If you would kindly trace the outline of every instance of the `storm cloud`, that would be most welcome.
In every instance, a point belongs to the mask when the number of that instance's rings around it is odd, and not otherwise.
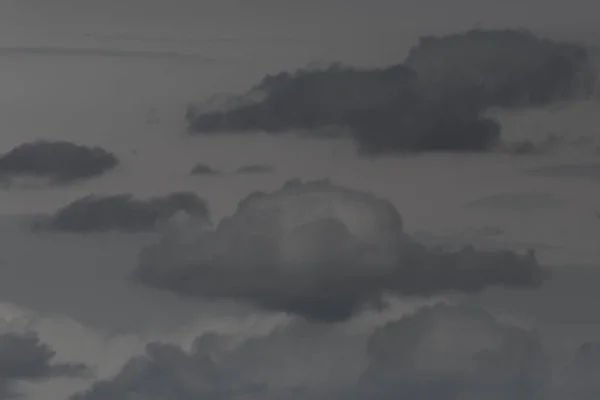
[[[0,157],[0,179],[7,179],[23,177],[45,178],[56,184],[63,184],[99,176],[116,167],[118,163],[118,158],[100,147],[88,147],[64,141],[50,141],[40,140],[19,145]]]
[[[130,194],[121,194],[104,196],[90,195],[78,199],[58,210],[52,215],[34,223],[33,229],[37,231],[59,231],[81,233],[88,233],[114,231],[133,232],[149,231],[155,228],[159,222],[164,222],[180,213],[205,221],[209,221],[209,211],[207,203],[192,192],[176,192],[165,196],[146,199],[136,199]]]
[[[58,377],[80,377],[89,372],[86,366],[81,364],[59,363],[54,363],[55,352],[47,345],[41,342],[36,334],[30,333],[23,334],[11,333],[2,333],[0,337],[0,399],[7,399],[17,395],[15,387],[19,382],[31,382]]]
[[[499,143],[501,127],[497,121],[484,115],[490,107],[516,107],[551,104],[558,101],[589,98],[595,89],[596,73],[590,55],[584,47],[542,39],[526,31],[499,30],[489,31],[474,30],[465,33],[440,37],[424,37],[410,52],[404,64],[378,69],[360,69],[339,65],[313,70],[307,69],[267,76],[236,101],[230,99],[220,107],[189,107],[186,115],[190,131],[196,134],[241,131],[265,131],[274,133],[295,130],[319,132],[319,128],[330,126],[344,126],[352,131],[361,152],[375,154],[389,152],[416,151],[489,151]]]
[[[162,241],[143,250],[133,276],[135,280],[146,285],[183,294],[211,299],[233,299],[269,310],[282,311],[319,321],[342,321],[366,307],[383,307],[381,296],[386,293],[405,295],[430,295],[448,291],[476,292],[493,285],[511,285],[535,287],[542,282],[543,274],[533,254],[520,255],[507,251],[483,252],[469,247],[457,252],[443,252],[426,248],[404,232],[401,216],[390,202],[368,193],[337,186],[328,181],[303,182],[291,180],[272,193],[254,193],[241,200],[235,213],[221,220],[215,228],[200,232],[194,240],[181,241],[172,233],[165,235]]]

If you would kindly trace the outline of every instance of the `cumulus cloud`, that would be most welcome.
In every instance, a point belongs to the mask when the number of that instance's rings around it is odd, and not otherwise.
[[[464,305],[439,304],[424,307],[411,314],[384,324],[363,335],[336,327],[311,324],[296,320],[265,334],[249,337],[208,333],[199,336],[189,352],[177,346],[155,342],[148,345],[144,354],[131,360],[113,378],[97,382],[88,390],[73,396],[71,400],[96,400],[134,398],[141,400],[178,399],[245,399],[249,400],[282,399],[361,399],[485,400],[596,399],[599,392],[597,383],[598,361],[596,344],[583,344],[565,370],[552,360],[541,336],[534,330],[525,329],[495,317],[483,309]]]
[[[121,194],[104,196],[90,195],[78,199],[58,210],[52,215],[34,223],[33,230],[86,233],[114,231],[135,232],[154,230],[159,222],[165,222],[180,213],[205,221],[209,221],[209,211],[207,203],[192,192],[176,192],[165,196],[146,199],[137,199],[129,194]]]
[[[193,175],[216,175],[220,174],[220,172],[214,169],[209,165],[204,163],[198,163],[191,168],[190,174]]]
[[[368,345],[369,366],[361,378],[358,391],[372,398],[384,399],[415,398],[427,400],[456,399],[515,399],[530,400],[538,398],[550,380],[549,367],[540,341],[536,334],[501,322],[483,310],[464,306],[437,305],[429,308],[425,308],[413,315],[391,323],[379,329],[370,337]]]
[[[83,179],[87,179],[101,175],[114,168],[118,163],[116,156],[99,147],[88,147],[64,141],[44,141],[40,140],[19,145],[0,157],[0,178],[7,179],[18,177],[31,177],[48,179],[55,184],[68,183]]]
[[[474,96],[476,101],[486,107],[513,107],[533,105],[546,105],[558,101],[592,97],[595,88],[596,72],[591,55],[583,46],[540,38],[527,31],[503,30],[474,30],[469,32],[439,37],[421,37],[419,44],[412,49],[405,61],[406,65],[417,71],[421,82],[427,90],[436,93],[448,91],[458,91]]]
[[[134,394],[141,400],[176,399],[180,400],[195,399],[304,399],[309,396],[323,400],[349,386],[359,377],[364,360],[364,340],[362,336],[342,335],[337,331],[303,323],[293,322],[289,325],[280,327],[264,335],[247,338],[210,332],[197,338],[190,352],[178,346],[156,342],[147,344],[145,354],[129,361],[113,379],[98,382],[86,392],[73,396],[72,400],[99,400],[121,398]],[[350,361],[344,366],[342,360]],[[332,358],[332,353],[340,356]]]
[[[220,106],[189,107],[186,115],[191,133],[209,133],[233,131],[254,131],[281,132],[300,129],[318,133],[322,127],[339,126],[350,128],[362,152],[373,153],[408,151],[487,151],[499,144],[500,124],[483,114],[491,107],[513,107],[549,104],[558,101],[590,97],[595,87],[596,73],[590,56],[584,47],[541,39],[528,32],[505,30],[484,31],[476,30],[443,37],[424,37],[410,52],[404,64],[375,69],[360,69],[337,65],[322,69],[308,69],[268,76],[236,101],[230,99],[219,102]]]
[[[268,164],[251,164],[239,167],[236,171],[237,174],[260,174],[271,173],[275,171],[275,169],[272,165]]]
[[[10,398],[16,395],[15,385],[21,382],[30,382],[48,379],[56,377],[79,377],[88,372],[87,368],[84,364],[61,363],[54,363],[55,352],[47,345],[41,342],[36,334],[32,333],[21,334],[11,333],[2,333],[0,337],[0,399]]]
[[[158,288],[210,299],[232,299],[249,303],[268,310],[283,311],[316,320],[329,321],[345,320],[365,307],[380,307],[382,294],[429,295],[447,291],[475,292],[492,285],[516,285],[534,287],[541,283],[542,272],[533,254],[520,255],[507,251],[485,252],[467,248],[457,252],[443,252],[426,248],[404,232],[401,216],[392,204],[371,194],[338,186],[328,181],[303,182],[291,180],[272,193],[253,193],[240,202],[234,214],[221,220],[215,228],[202,231],[192,240],[182,241],[172,235],[166,235],[162,241],[143,250],[133,276],[138,282]]]

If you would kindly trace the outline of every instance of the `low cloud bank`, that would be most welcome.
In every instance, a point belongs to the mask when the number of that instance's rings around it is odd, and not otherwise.
[[[578,400],[597,398],[600,393],[596,378],[600,359],[597,344],[582,344],[565,368],[548,357],[549,350],[535,331],[526,330],[501,321],[482,309],[459,305],[436,305],[422,308],[412,315],[390,322],[370,333],[355,334],[294,321],[263,336],[246,339],[212,333],[199,337],[190,353],[176,346],[158,343],[149,344],[144,355],[134,358],[112,379],[99,382],[87,391],[74,396],[72,400],[99,400],[125,398],[133,392],[139,400],[180,399],[261,399],[309,399],[360,400],[368,398],[379,399],[467,400],[474,399],[497,400],[562,400],[566,398]]]
[[[59,377],[80,377],[89,372],[86,366],[82,364],[62,363],[54,363],[55,352],[47,345],[41,342],[36,334],[30,333],[25,334],[9,333],[2,333],[0,337],[0,399],[14,398],[19,394],[15,387],[20,383],[33,382]]]
[[[112,231],[135,232],[150,231],[157,227],[158,223],[166,221],[174,217],[180,212],[203,221],[209,221],[209,209],[207,203],[192,192],[176,192],[165,196],[146,199],[137,199],[129,194],[121,194],[106,196],[91,195],[78,199],[58,210],[54,214],[35,223],[33,229],[37,231],[59,231],[81,233],[105,232]]]
[[[0,157],[0,179],[7,179],[23,177],[45,178],[56,184],[65,184],[80,180],[92,178],[103,174],[117,166],[118,160],[116,156],[99,147],[88,147],[64,141],[34,141],[17,146]]]
[[[330,322],[345,320],[366,307],[383,307],[382,295],[387,293],[423,296],[449,291],[476,292],[493,285],[511,285],[533,288],[542,283],[543,274],[533,254],[519,255],[509,251],[485,252],[467,248],[457,252],[443,252],[426,248],[404,232],[401,217],[392,204],[371,194],[338,186],[328,181],[303,182],[291,180],[272,193],[253,193],[240,202],[234,215],[222,219],[216,227],[199,232],[194,239],[180,240],[174,232],[166,233],[162,241],[143,250],[133,277],[142,284],[183,294],[210,299],[232,299],[272,311],[283,311],[310,319]]]
[[[517,107],[549,104],[560,101],[587,98],[592,95],[596,84],[596,71],[588,51],[582,46],[545,40],[525,31],[498,30],[490,31],[474,31],[442,37],[424,37],[411,51],[404,64],[378,69],[359,69],[338,65],[319,70],[304,70],[267,76],[247,93],[236,100],[229,99],[219,108],[212,103],[207,107],[189,107],[186,115],[191,133],[203,134],[236,131],[265,131],[274,133],[300,129],[318,132],[320,127],[345,126],[352,131],[361,151],[367,153],[438,151],[489,151],[499,143],[501,127],[498,122],[483,115],[491,107]]]

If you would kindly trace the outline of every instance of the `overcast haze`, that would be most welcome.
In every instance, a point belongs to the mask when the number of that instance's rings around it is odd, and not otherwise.
[[[544,97],[536,106],[467,103],[472,97],[447,97],[430,107],[428,94],[450,94],[418,82],[412,98],[420,105],[399,121],[390,117],[391,136],[373,137],[396,108],[377,108],[389,85],[378,85],[381,69],[400,64],[423,35],[447,35],[477,29],[527,29],[543,38],[572,40],[589,54],[589,65],[596,72],[600,4],[592,0],[503,2],[488,0],[359,1],[109,0],[5,0],[0,3],[0,298],[0,400],[16,394],[32,400],[176,399],[383,399],[414,395],[427,400],[590,399],[600,396],[600,319],[595,309],[600,281],[600,118],[597,95]],[[266,75],[308,67],[318,71],[336,62],[359,70],[368,110],[355,125],[351,86],[334,71],[306,88],[289,76],[266,88],[272,97],[242,116],[238,131],[190,132],[185,110],[225,106],[224,115],[248,97]],[[483,150],[469,142],[485,128],[475,122],[491,118],[499,124],[498,140]],[[419,132],[426,134],[438,111],[443,116],[428,141],[418,141]],[[380,152],[361,154],[361,145],[378,142]],[[443,114],[458,98],[470,106]],[[455,145],[463,130],[474,129],[463,145]],[[401,132],[417,142],[395,142]],[[345,132],[360,126],[360,135]]]

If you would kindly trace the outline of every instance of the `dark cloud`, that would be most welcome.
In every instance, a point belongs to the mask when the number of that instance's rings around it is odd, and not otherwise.
[[[363,152],[438,150],[483,150],[493,145],[499,134],[499,126],[492,120],[480,116],[481,109],[466,99],[458,100],[445,95],[434,99],[421,96],[417,73],[401,65],[383,69],[363,70],[338,65],[334,65],[324,70],[300,70],[293,74],[285,73],[264,78],[251,92],[264,93],[263,100],[229,109],[197,114],[188,111],[191,132],[262,130],[273,132],[281,132],[294,129],[311,130],[333,125],[351,127]]]
[[[56,353],[47,345],[41,342],[35,334],[4,333],[0,335],[0,399],[10,398],[17,395],[15,391],[15,385],[22,382],[38,381],[55,377],[80,377],[89,372],[86,366],[81,364],[59,363],[52,363]]]
[[[193,175],[218,175],[221,173],[220,172],[214,169],[209,165],[202,163],[198,163],[191,169],[190,174]]]
[[[164,222],[181,212],[205,221],[209,221],[209,211],[207,203],[192,192],[176,192],[165,196],[146,199],[135,199],[131,194],[121,194],[105,196],[90,195],[76,200],[55,212],[53,215],[36,222],[33,229],[38,230],[63,231],[69,232],[85,233],[115,231],[134,232],[153,230],[159,222]]]
[[[272,165],[268,164],[250,164],[243,166],[239,167],[236,171],[237,174],[259,174],[272,173],[276,170]]]
[[[597,381],[600,362],[597,344],[583,344],[566,367],[549,356],[551,350],[537,333],[500,320],[483,309],[462,305],[439,305],[420,308],[414,313],[363,334],[356,334],[329,326],[307,324],[297,320],[263,335],[246,337],[209,333],[197,338],[190,352],[170,344],[150,343],[143,355],[133,359],[112,379],[98,382],[87,391],[73,396],[71,400],[99,400],[133,398],[141,400],[177,399],[262,400],[290,399],[297,400],[362,400],[367,399],[480,400],[586,400],[597,399],[600,392]]]
[[[503,30],[474,30],[469,32],[439,37],[421,37],[419,44],[412,49],[405,61],[406,65],[417,71],[421,82],[426,90],[434,94],[442,92],[454,91],[472,96],[476,102],[486,108],[495,106],[510,107],[551,104],[557,101],[592,97],[595,88],[596,72],[591,55],[583,46],[540,38],[527,31]]]
[[[281,132],[300,129],[320,132],[319,128],[333,125],[347,127],[353,132],[362,152],[373,153],[408,151],[487,151],[497,145],[500,135],[500,125],[494,120],[484,116],[485,111],[494,106],[513,107],[550,104],[556,101],[590,97],[595,85],[596,73],[587,50],[579,45],[559,43],[541,39],[527,32],[506,30],[490,31],[476,31],[436,38],[426,36],[412,49],[404,64],[378,69],[359,69],[338,65],[318,70],[303,70],[266,77],[246,94],[235,100],[229,99],[217,107],[188,108],[187,117],[191,133],[213,133],[233,131],[254,131]]]
[[[142,250],[134,276],[137,281],[147,285],[184,294],[211,299],[236,299],[269,310],[283,311],[316,320],[337,321],[346,319],[365,306],[381,306],[381,294],[427,295],[448,291],[476,292],[492,285],[514,285],[534,287],[541,283],[542,274],[533,254],[523,256],[507,251],[483,252],[468,248],[455,252],[428,250],[404,232],[400,215],[392,204],[371,194],[337,186],[328,181],[302,182],[291,179],[281,189],[269,194],[257,192],[240,201],[237,211],[230,217],[226,217],[213,229],[200,232],[192,244],[178,243],[177,239],[165,234],[165,241]]]
[[[174,399],[181,400],[203,399],[214,400],[246,399],[250,400],[303,399],[328,399],[334,388],[349,384],[349,376],[358,374],[361,365],[340,365],[340,358],[331,358],[332,353],[347,355],[346,359],[356,362],[361,360],[354,354],[364,352],[364,339],[351,337],[340,337],[339,333],[300,323],[293,323],[288,326],[278,328],[266,335],[244,339],[215,333],[208,333],[196,339],[191,351],[187,352],[177,346],[159,343],[151,343],[147,345],[145,354],[129,361],[113,379],[96,383],[88,392],[73,396],[71,400],[94,400],[121,399],[133,394],[140,400]]]
[[[49,179],[54,183],[68,183],[101,175],[112,169],[118,164],[118,160],[114,155],[99,147],[88,147],[64,141],[37,141],[19,145],[0,157],[0,178],[7,179],[24,176]]]

